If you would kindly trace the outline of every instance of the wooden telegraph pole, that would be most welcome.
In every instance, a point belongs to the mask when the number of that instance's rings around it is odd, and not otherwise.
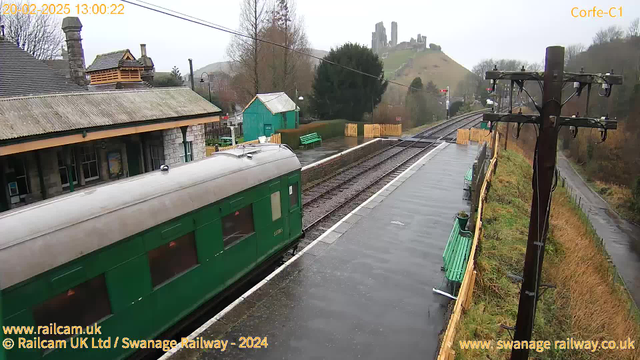
[[[604,90],[603,96],[609,96],[613,85],[622,84],[622,77],[611,74],[564,73],[564,47],[553,46],[546,49],[545,69],[544,73],[522,71],[502,72],[496,68],[486,73],[486,79],[492,80],[495,92],[497,80],[510,80],[512,90],[514,85],[518,86],[520,92],[525,91],[524,86],[525,81],[534,81],[543,82],[542,106],[534,103],[540,115],[513,114],[511,94],[509,112],[503,114],[497,113],[483,114],[484,121],[492,121],[492,128],[495,122],[518,123],[518,135],[522,125],[526,123],[538,126],[538,137],[534,155],[532,184],[533,190],[529,229],[517,318],[516,322],[514,340],[527,342],[531,340],[537,304],[540,294],[540,285],[547,233],[549,228],[549,215],[556,170],[556,154],[558,134],[561,126],[569,126],[575,137],[578,127],[600,128],[602,140],[606,139],[607,130],[617,128],[617,122],[605,118],[571,117],[560,116],[563,104],[574,96],[580,96],[584,87],[588,88],[587,99],[590,95],[591,85],[595,83],[601,85]],[[529,349],[512,349],[511,360],[519,360],[528,359]],[[562,101],[562,91],[564,83],[574,83],[574,92],[569,99]],[[586,114],[588,114],[588,101]]]

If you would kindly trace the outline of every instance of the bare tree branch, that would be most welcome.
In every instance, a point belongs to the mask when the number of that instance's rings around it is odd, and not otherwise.
[[[18,13],[14,15],[3,15],[0,19],[0,24],[5,25],[5,33],[6,39],[12,42],[38,59],[44,60],[53,59],[59,55],[64,41],[64,35],[60,27],[60,21],[56,16],[39,14],[34,15]],[[15,4],[21,8],[30,4],[19,2]]]

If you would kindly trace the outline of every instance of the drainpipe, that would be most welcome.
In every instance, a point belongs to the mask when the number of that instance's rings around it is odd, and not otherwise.
[[[180,128],[182,132],[183,140],[184,156],[185,162],[189,162],[189,160],[187,154],[187,135],[188,126],[182,126]]]

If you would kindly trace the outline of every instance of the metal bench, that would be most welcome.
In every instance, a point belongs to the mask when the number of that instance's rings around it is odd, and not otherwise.
[[[321,138],[318,134],[314,132],[300,137],[300,141],[301,145],[305,146],[318,142],[322,143],[322,139]]]
[[[455,221],[443,254],[443,269],[445,272],[445,278],[449,281],[452,286],[452,293],[462,282],[466,268],[467,263],[469,256],[472,243],[472,232],[461,230],[457,218]]]

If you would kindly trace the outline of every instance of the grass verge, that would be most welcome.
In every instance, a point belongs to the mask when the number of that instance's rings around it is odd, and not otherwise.
[[[577,340],[618,341],[627,339],[636,340],[635,350],[601,350],[597,351],[552,349],[541,352],[530,351],[530,357],[539,359],[640,359],[640,317],[623,286],[618,282],[594,231],[586,218],[572,202],[563,188],[558,188],[553,195],[550,233],[547,241],[542,282],[556,285],[557,289],[548,290],[538,303],[533,340],[562,340],[572,337]],[[511,340],[511,335],[499,325],[515,326],[520,286],[509,279],[508,274],[521,274],[527,239],[531,193],[531,166],[523,156],[513,151],[503,151],[500,156],[483,216],[484,235],[479,245],[477,260],[477,275],[472,306],[463,316],[458,326],[454,348],[457,359],[509,359],[510,351],[495,348],[467,350],[460,349],[458,340]]]

